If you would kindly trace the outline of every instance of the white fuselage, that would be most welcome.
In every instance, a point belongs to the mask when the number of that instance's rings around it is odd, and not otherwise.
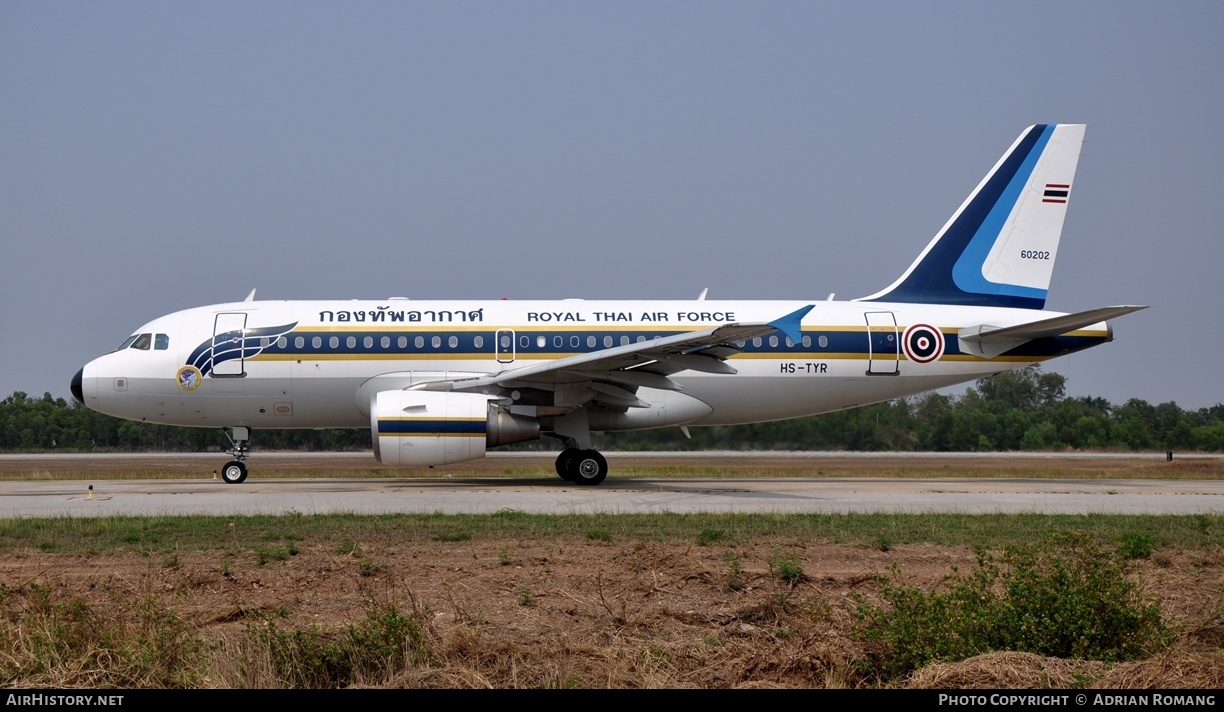
[[[778,333],[735,344],[741,351],[726,359],[736,374],[683,371],[671,377],[685,396],[709,406],[671,416],[663,414],[667,393],[639,387],[638,394],[661,410],[656,424],[721,425],[793,418],[883,401],[963,382],[1109,341],[1109,326],[1103,322],[988,359],[968,354],[958,346],[957,330],[984,324],[1005,327],[1051,317],[1057,313],[1022,309],[867,302],[726,301],[386,301],[285,301],[239,302],[185,310],[153,320],[136,333],[152,335],[143,348],[127,347],[93,360],[81,371],[84,402],[95,410],[133,420],[177,425],[264,428],[368,428],[370,397],[379,391],[479,374],[495,374],[550,360],[728,323],[767,322],[811,303],[815,306],[802,320],[803,340],[796,342]],[[241,334],[235,358],[213,364],[199,355],[231,332]],[[565,407],[565,387],[554,387],[544,402],[521,395],[523,408]],[[592,430],[653,427],[648,416]],[[908,331],[921,325],[937,330],[938,336]]]

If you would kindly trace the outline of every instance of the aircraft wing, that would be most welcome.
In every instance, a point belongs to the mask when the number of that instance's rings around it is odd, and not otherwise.
[[[981,325],[961,329],[958,334],[961,350],[986,358],[992,358],[1026,342],[1036,339],[1056,336],[1103,321],[1147,308],[1146,306],[1123,305],[1100,308],[1008,327]]]
[[[770,322],[735,323],[614,347],[514,369],[484,377],[452,381],[446,384],[430,384],[427,388],[446,388],[456,390],[479,390],[494,386],[501,388],[538,388],[553,390],[560,386],[588,385],[596,394],[591,398],[613,406],[629,407],[646,404],[638,402],[632,392],[640,386],[672,390],[683,389],[667,377],[681,371],[690,370],[720,374],[735,374],[735,369],[725,362],[728,357],[739,352],[737,342],[780,331],[796,342],[802,339],[800,321],[814,306],[809,305]]]

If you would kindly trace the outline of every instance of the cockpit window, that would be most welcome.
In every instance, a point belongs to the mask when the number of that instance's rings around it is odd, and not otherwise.
[[[146,334],[140,334],[132,344],[130,348],[142,350],[149,350],[152,339],[152,334],[144,333]]]
[[[155,335],[154,346],[155,350],[168,350],[169,339],[167,334],[159,333]]]
[[[129,347],[140,336],[137,334],[128,337],[120,346],[115,349],[117,351],[123,350]]]

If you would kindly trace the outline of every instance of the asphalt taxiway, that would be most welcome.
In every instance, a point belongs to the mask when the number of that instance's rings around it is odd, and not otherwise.
[[[429,479],[359,478],[323,479],[250,479],[239,486],[208,479],[192,480],[0,481],[0,517],[54,517],[323,514],[328,513],[380,514],[391,513],[491,513],[506,509],[546,514],[735,512],[740,513],[885,513],[1224,514],[1224,481],[1147,480],[983,479],[799,478],[706,479],[688,478],[610,478],[598,487],[581,487],[556,479],[433,478]]]

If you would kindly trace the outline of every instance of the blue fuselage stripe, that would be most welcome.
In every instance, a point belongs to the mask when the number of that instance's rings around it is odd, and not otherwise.
[[[296,359],[350,357],[359,358],[414,358],[497,357],[495,330],[482,334],[465,331],[436,330],[413,332],[372,330],[356,332],[313,331],[308,328],[292,332],[262,348],[260,355]],[[804,330],[804,335],[810,338],[810,346],[797,341],[788,346],[785,337],[763,337],[736,344],[741,353],[782,359],[795,356],[818,357],[822,353],[843,356],[896,354],[902,329],[895,331],[872,332],[870,344],[866,331],[832,331]],[[517,330],[513,350],[502,353],[518,358],[554,358],[577,353],[589,353],[620,345],[622,336],[632,343],[685,332],[664,330],[646,330],[627,332],[623,328],[616,331],[583,330],[579,331]],[[1035,340],[1009,351],[1007,355],[1042,357],[1060,355],[1106,342],[1107,336],[1067,335]],[[956,329],[944,331],[946,356],[964,355],[959,348]],[[539,337],[544,337],[544,346],[539,345]]]

